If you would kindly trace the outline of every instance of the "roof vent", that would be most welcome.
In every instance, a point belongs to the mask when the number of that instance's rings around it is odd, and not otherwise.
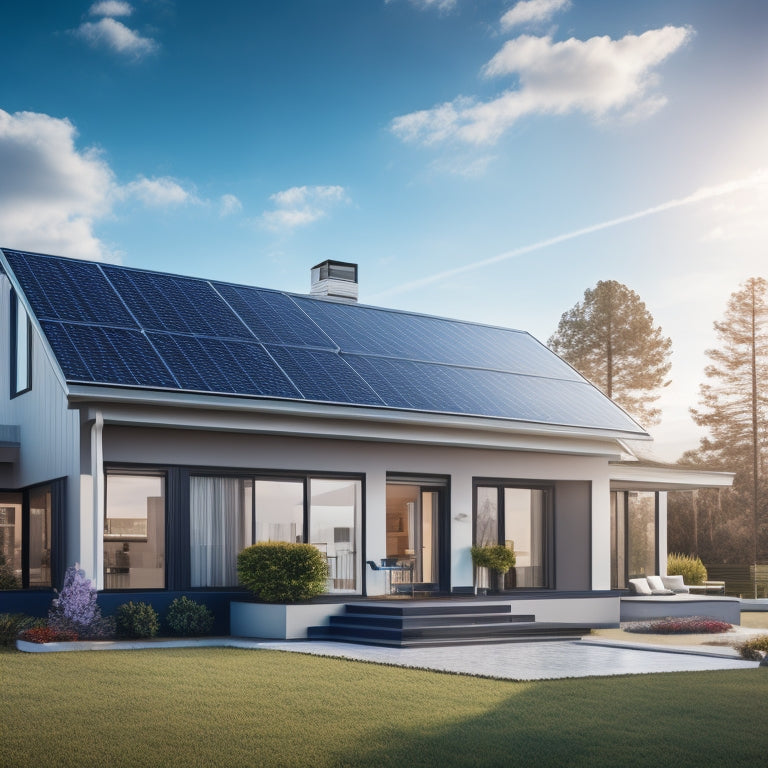
[[[327,260],[311,268],[311,295],[352,302],[356,302],[358,298],[358,264]]]

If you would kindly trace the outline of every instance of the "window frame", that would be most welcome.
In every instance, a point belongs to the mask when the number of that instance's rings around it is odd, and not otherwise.
[[[12,399],[30,391],[32,387],[32,326],[31,319],[18,294],[13,288],[10,293],[11,300],[10,305],[10,398]],[[26,368],[26,387],[19,387],[19,327],[20,313],[22,313],[26,324],[25,354]]]
[[[555,580],[554,566],[555,562],[554,522],[555,516],[555,483],[546,481],[529,481],[518,479],[474,477],[472,483],[472,545],[476,546],[478,502],[478,488],[495,488],[497,493],[497,544],[503,545],[505,540],[505,489],[531,490],[543,492],[542,549],[542,571],[544,583],[542,586],[523,588],[534,590],[554,590]]]

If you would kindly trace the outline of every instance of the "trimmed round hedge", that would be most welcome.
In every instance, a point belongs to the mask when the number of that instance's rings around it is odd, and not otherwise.
[[[274,542],[263,542],[248,547],[238,554],[237,569],[240,583],[266,602],[293,602],[310,599],[325,592],[328,569],[326,560],[317,548],[310,544]]]

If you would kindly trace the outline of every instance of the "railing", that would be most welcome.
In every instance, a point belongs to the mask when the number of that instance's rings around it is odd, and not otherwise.
[[[747,598],[768,598],[768,564],[709,564],[705,564],[709,579],[725,581],[725,595]]]

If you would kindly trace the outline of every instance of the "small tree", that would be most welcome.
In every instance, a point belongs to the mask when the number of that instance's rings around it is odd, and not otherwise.
[[[102,617],[97,601],[97,593],[90,580],[86,578],[84,570],[79,568],[79,562],[66,570],[62,590],[52,602],[48,617],[48,627],[60,632],[73,632],[82,638],[104,637],[112,633],[112,623]]]
[[[660,419],[660,410],[651,406],[659,398],[658,389],[670,383],[666,378],[671,366],[670,359],[671,340],[663,335],[660,327],[655,326],[652,316],[638,295],[623,284],[611,280],[599,281],[594,289],[586,289],[583,300],[562,315],[557,330],[549,339],[548,346],[635,418],[645,425],[657,424]]]

